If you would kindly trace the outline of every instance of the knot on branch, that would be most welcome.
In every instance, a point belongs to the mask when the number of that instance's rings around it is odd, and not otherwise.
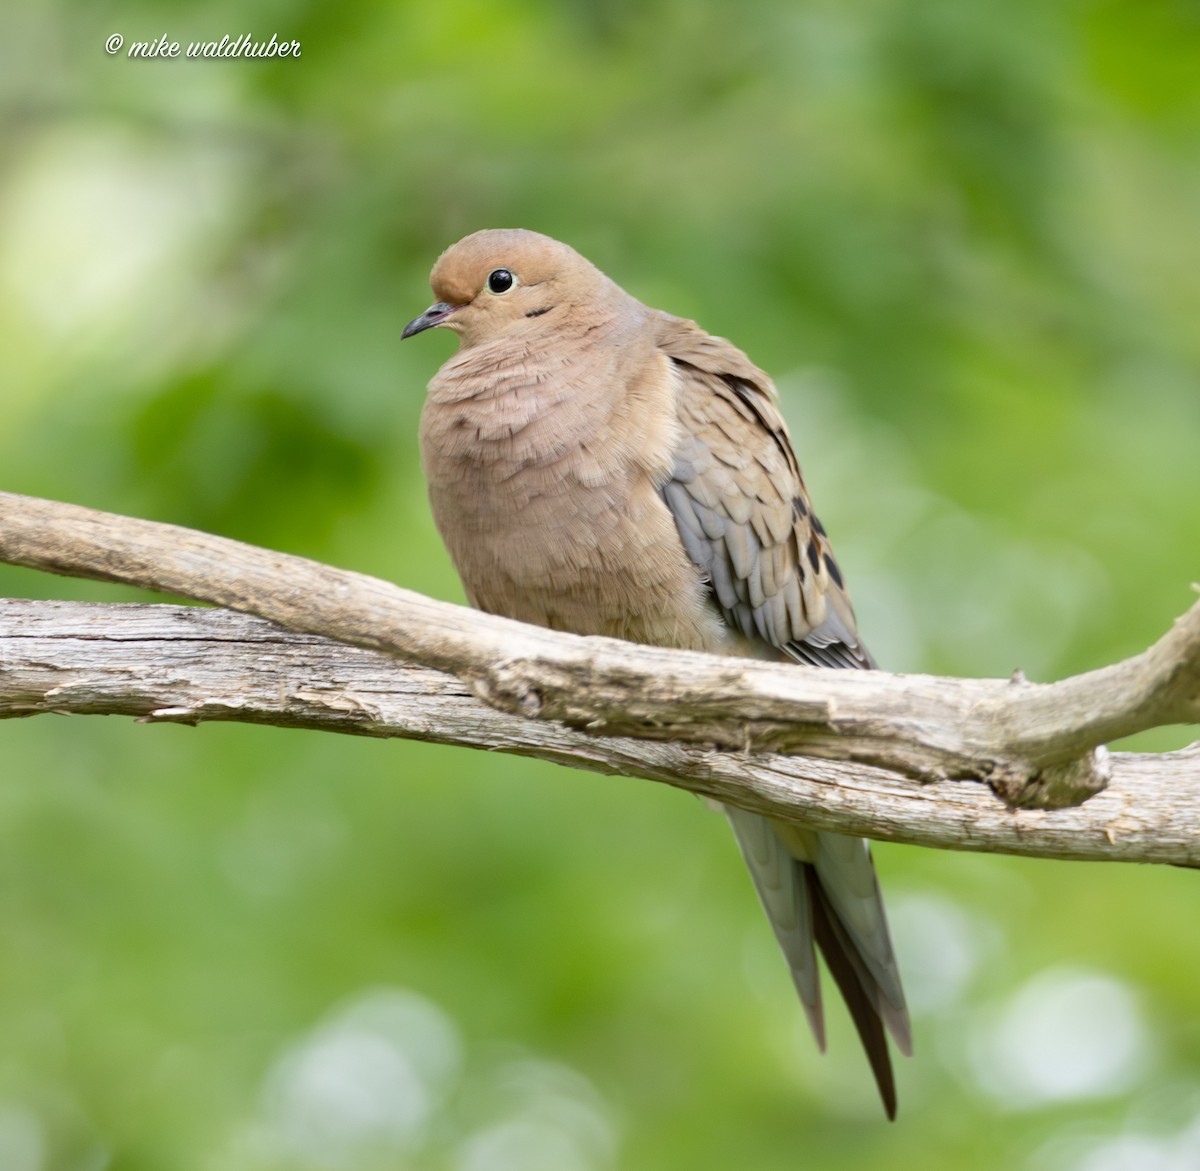
[[[991,789],[1012,809],[1059,809],[1079,805],[1106,788],[1112,774],[1107,748],[1100,746],[1091,752],[1068,761],[1040,767],[1019,768],[1010,764],[1000,765],[987,777]]]
[[[469,681],[473,693],[484,702],[499,710],[529,718],[535,718],[543,715],[544,701],[541,693],[532,683],[528,664],[518,660],[500,660],[490,665],[484,673],[472,675]]]

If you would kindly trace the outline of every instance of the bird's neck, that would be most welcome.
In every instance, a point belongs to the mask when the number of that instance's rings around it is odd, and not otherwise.
[[[638,470],[658,479],[669,471],[677,427],[669,362],[643,334],[638,342],[617,318],[593,318],[572,332],[526,333],[464,348],[444,365],[432,382],[420,425],[423,454],[431,479],[449,488],[455,480],[468,479],[486,469],[490,491],[520,491],[536,481],[538,492],[547,490],[546,480],[537,470],[559,465],[563,471],[591,468],[599,479],[624,477]]]

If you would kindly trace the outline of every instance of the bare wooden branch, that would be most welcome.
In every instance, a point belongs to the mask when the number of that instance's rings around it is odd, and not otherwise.
[[[927,846],[1062,858],[1200,865],[1200,744],[1184,752],[1155,755],[1113,753],[1109,788],[1080,806],[1057,810],[1009,810],[983,785],[945,780],[922,785],[875,767],[838,761],[712,750],[692,745],[594,734],[501,711],[477,699],[460,680],[441,672],[315,636],[287,632],[272,623],[224,610],[162,605],[108,605],[0,600],[0,717],[49,713],[123,715],[150,722],[236,721],[463,745],[531,756],[603,773],[644,777],[820,828]]]
[[[1200,722],[1200,602],[1147,652],[1121,663],[1053,684],[827,671],[675,651],[557,633],[442,603],[369,577],[191,530],[0,492],[0,559],[40,569],[159,589],[261,616],[287,628],[394,655],[458,676],[493,707],[513,715],[542,717],[538,732],[513,733],[501,747],[592,767],[650,776],[788,817],[803,804],[803,821],[826,828],[967,848],[1011,849],[1029,822],[976,848],[968,845],[983,808],[1012,817],[986,790],[959,822],[956,841],[901,818],[898,829],[872,814],[866,793],[889,785],[953,821],[956,804],[944,796],[969,790],[939,781],[981,780],[1010,805],[1055,808],[1084,800],[1103,789],[1113,773],[1103,742],[1157,725]],[[308,725],[311,713],[247,702],[238,718]],[[143,715],[178,707],[182,718],[217,718],[211,705],[163,702],[160,693]],[[1153,767],[1177,779],[1195,763],[1191,755],[1160,756]],[[801,754],[831,763],[782,766],[749,753]],[[796,784],[819,776],[819,807],[796,800]],[[427,726],[420,733],[400,723],[377,734],[407,734],[466,742]],[[364,731],[368,723],[344,713],[344,730]],[[1134,824],[1129,808],[1106,826]],[[730,757],[714,749],[738,750],[734,772],[725,771]],[[545,721],[604,736],[578,737]],[[1146,776],[1146,765],[1128,761],[1129,775]],[[669,749],[653,750],[647,740],[676,741]],[[904,778],[935,783],[923,794]],[[223,704],[238,695],[226,686]]]

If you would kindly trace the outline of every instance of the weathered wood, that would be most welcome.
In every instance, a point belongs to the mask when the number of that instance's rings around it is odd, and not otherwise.
[[[1151,834],[1140,830],[1132,847],[1126,827],[1152,824],[1163,831],[1170,861],[1191,862],[1194,822],[1182,835],[1169,810],[1123,804],[1114,816],[1111,792],[1098,807],[1095,797],[1117,774],[1104,742],[1158,725],[1200,722],[1200,603],[1195,604],[1154,647],[1124,662],[1051,684],[831,671],[676,651],[558,633],[440,602],[369,577],[193,530],[0,492],[0,560],[40,569],[158,589],[262,617],[278,627],[235,626],[237,638],[185,635],[219,619],[204,611],[162,609],[175,634],[161,639],[170,678],[154,672],[139,639],[115,632],[135,611],[10,603],[5,613],[18,624],[0,658],[4,713],[105,710],[152,719],[233,719],[477,744],[658,779],[827,828],[961,848],[1014,849],[1033,820],[1014,819],[1009,807],[1057,809],[1090,799],[1079,832],[1115,839],[1094,853],[1077,836],[1015,852],[1147,858]],[[1196,781],[1194,753],[1115,758],[1130,777]],[[91,640],[108,650],[83,676],[64,659],[71,631],[49,631],[42,620],[82,622],[87,613]],[[352,647],[381,652],[458,677],[491,708],[472,702],[466,688],[376,655],[356,658]],[[971,841],[985,813],[1007,818],[1011,833],[994,824],[981,845]],[[39,668],[21,654],[36,626],[45,642]],[[495,742],[458,726],[452,716],[466,704],[471,728],[486,727]],[[333,639],[337,645],[290,636],[279,628]],[[972,792],[969,817],[950,795]],[[360,687],[357,674],[367,666],[382,674]],[[273,704],[261,684],[266,677],[281,697]],[[784,762],[776,754],[805,756],[806,763]],[[186,647],[183,662],[165,651]],[[881,794],[900,800],[898,815]],[[396,708],[398,694],[417,704]]]
[[[934,847],[1061,858],[1200,865],[1200,745],[1179,753],[1111,755],[1109,787],[1080,806],[1054,810],[1009,810],[985,784],[946,780],[923,784],[877,767],[835,760],[722,750],[680,743],[590,733],[553,721],[531,719],[484,704],[463,682],[445,673],[317,636],[288,632],[266,621],[224,610],[159,605],[112,605],[0,600],[0,718],[52,712],[132,716],[147,722],[237,721],[463,745],[532,756],[598,772],[645,777],[821,828]]]

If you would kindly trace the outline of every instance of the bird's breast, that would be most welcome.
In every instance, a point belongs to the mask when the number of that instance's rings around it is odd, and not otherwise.
[[[668,645],[713,649],[725,639],[724,628],[707,603],[703,582],[684,551],[673,520],[658,492],[659,468],[667,462],[663,453],[647,452],[622,432],[624,402],[620,397],[556,392],[545,382],[535,382],[486,396],[438,396],[435,386],[422,414],[421,447],[434,517],[472,603],[481,609],[553,628]]]

